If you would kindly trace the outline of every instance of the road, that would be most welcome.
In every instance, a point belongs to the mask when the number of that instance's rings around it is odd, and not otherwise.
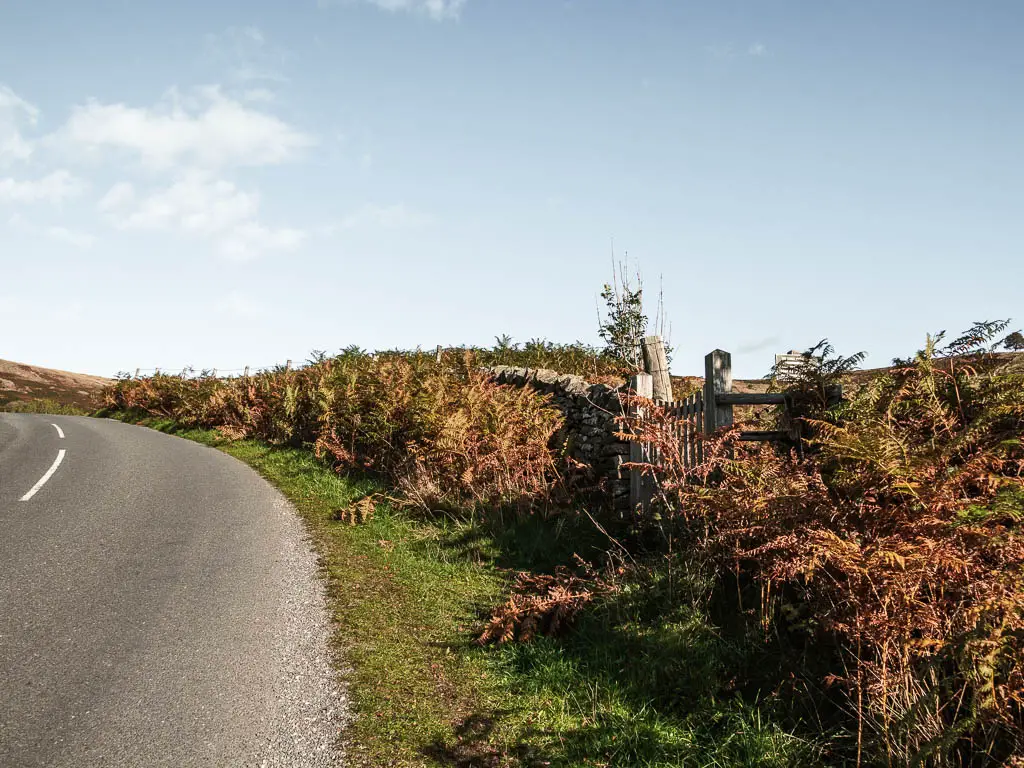
[[[282,496],[248,467],[219,451],[133,425],[79,417],[0,414],[0,767],[39,766],[339,766],[338,736],[346,718],[345,694],[329,662],[330,623],[316,561],[297,516]]]

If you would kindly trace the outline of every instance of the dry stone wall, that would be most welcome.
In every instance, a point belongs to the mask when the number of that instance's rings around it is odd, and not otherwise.
[[[591,384],[579,376],[542,369],[497,366],[487,369],[498,383],[519,387],[529,387],[538,392],[551,395],[553,403],[561,410],[565,418],[565,424],[556,438],[557,448],[564,449],[568,455],[589,467],[593,479],[600,482],[617,507],[628,507],[629,477],[620,465],[628,460],[629,445],[614,436],[620,427],[615,420],[621,413],[619,390],[602,384]]]

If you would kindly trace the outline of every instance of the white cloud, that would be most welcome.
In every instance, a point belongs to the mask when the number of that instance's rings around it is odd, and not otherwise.
[[[230,181],[214,178],[202,171],[189,171],[168,187],[141,198],[131,184],[124,182],[114,185],[97,204],[99,210],[108,215],[115,226],[123,230],[176,231],[212,241],[218,253],[233,260],[247,260],[269,250],[293,250],[305,239],[305,232],[289,228],[269,228],[259,222],[259,194],[242,191]]]
[[[406,12],[426,16],[436,21],[457,20],[467,0],[317,0],[321,8],[340,4],[351,5],[359,2],[363,2],[371,4],[382,10],[393,13],[400,12]]]
[[[6,85],[0,84],[0,163],[5,165],[11,162],[28,160],[33,152],[33,144],[23,136],[20,129],[21,124],[36,125],[40,113],[38,108],[22,98]]]
[[[767,49],[765,45],[759,42],[753,44],[749,47],[747,51],[748,55],[757,57],[767,55]]]
[[[212,179],[199,172],[190,172],[168,187],[142,199],[137,199],[133,186],[123,183],[116,185],[98,202],[100,210],[115,216],[118,226],[124,229],[141,229],[145,230],[174,229],[205,235],[219,234],[249,220],[256,215],[259,205],[258,195],[241,191],[231,182],[220,179]]]
[[[217,86],[197,90],[196,97],[183,99],[175,90],[164,103],[153,108],[132,107],[122,103],[104,104],[94,101],[75,107],[67,123],[52,137],[52,141],[73,151],[121,150],[136,155],[149,167],[164,169],[186,164],[208,167],[269,165],[284,162],[315,143],[314,139],[271,114],[253,109],[222,94]]]
[[[430,215],[400,203],[394,205],[382,206],[374,204],[369,204],[362,206],[346,216],[339,222],[338,229],[351,229],[369,227],[384,229],[403,229],[426,226],[434,222],[434,218]]]
[[[91,248],[96,242],[96,237],[88,233],[68,229],[61,226],[51,226],[44,230],[44,234],[48,237],[54,240],[71,245],[78,248]]]
[[[37,180],[20,181],[12,178],[0,178],[0,202],[25,203],[47,202],[57,204],[81,194],[87,187],[86,183],[66,170],[59,170]]]

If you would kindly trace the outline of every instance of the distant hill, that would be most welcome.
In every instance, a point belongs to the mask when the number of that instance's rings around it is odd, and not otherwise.
[[[71,406],[92,411],[99,406],[99,392],[112,380],[97,376],[81,374],[0,360],[0,410],[35,401],[52,401],[64,406]]]

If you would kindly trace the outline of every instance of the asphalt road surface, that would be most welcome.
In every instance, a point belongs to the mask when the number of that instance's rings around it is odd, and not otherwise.
[[[72,417],[0,414],[0,767],[32,766],[340,766],[338,739],[346,716],[346,698],[329,661],[329,619],[315,559],[296,514],[281,495],[245,465],[213,449],[138,427],[105,420]]]

